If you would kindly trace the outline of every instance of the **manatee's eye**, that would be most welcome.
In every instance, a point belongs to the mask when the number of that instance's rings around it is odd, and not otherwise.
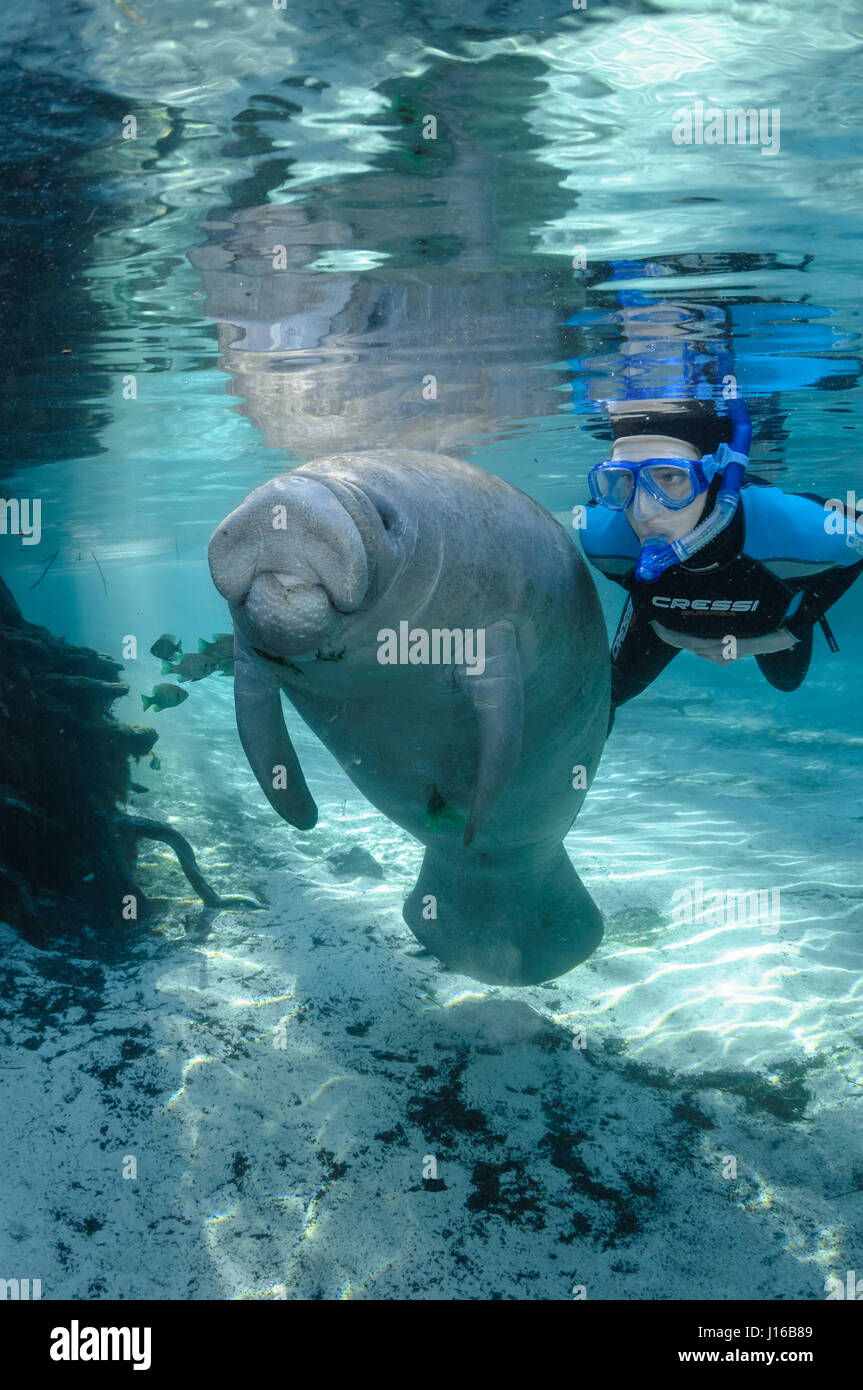
[[[366,494],[366,500],[371,506],[377,515],[385,531],[389,531],[395,528],[397,521],[396,515],[386,498],[376,492],[372,494]]]

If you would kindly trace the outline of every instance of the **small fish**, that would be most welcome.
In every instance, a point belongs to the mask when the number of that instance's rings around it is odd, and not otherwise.
[[[202,638],[198,638],[198,653],[212,657],[218,663],[228,658],[232,658],[234,651],[234,638],[233,633],[227,634],[217,633],[213,635],[213,640],[209,642]]]
[[[219,663],[219,673],[226,676],[233,677],[234,675],[234,661],[233,656],[224,660]]]
[[[182,654],[182,642],[172,634],[164,633],[154,642],[150,649],[150,653],[158,658],[172,660],[178,652]]]
[[[152,770],[160,770],[161,765],[160,760],[155,754],[152,754],[149,765]]]
[[[146,712],[151,706],[158,712],[181,703],[188,698],[188,692],[174,685],[164,683],[155,687],[150,696],[142,695],[143,708]]]
[[[164,659],[162,663],[162,675],[170,674],[176,676],[183,682],[200,680],[212,674],[217,668],[218,662],[211,657],[200,653],[195,654],[191,653],[184,656],[178,664],[174,665]]]

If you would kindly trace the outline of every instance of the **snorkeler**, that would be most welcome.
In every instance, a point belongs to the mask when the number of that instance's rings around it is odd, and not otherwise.
[[[810,664],[814,626],[820,622],[831,650],[838,649],[824,615],[863,570],[863,536],[856,529],[854,516],[811,494],[790,494],[746,472],[752,431],[745,402],[731,399],[724,420],[706,401],[651,400],[610,408],[614,440],[611,458],[594,466],[588,477],[592,500],[587,505],[581,539],[589,560],[629,593],[612,646],[612,710],[643,691],[683,648],[723,666],[752,654],[770,685],[791,692],[801,685]]]

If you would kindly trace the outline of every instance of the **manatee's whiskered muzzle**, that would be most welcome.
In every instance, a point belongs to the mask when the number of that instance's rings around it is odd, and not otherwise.
[[[261,647],[276,656],[291,656],[314,650],[326,641],[340,621],[340,616],[334,611],[324,587],[281,572],[266,571],[256,575],[243,602],[233,607],[235,621],[254,646]]]

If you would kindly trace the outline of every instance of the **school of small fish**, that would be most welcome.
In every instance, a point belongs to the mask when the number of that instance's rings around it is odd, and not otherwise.
[[[161,660],[161,675],[174,675],[184,684],[201,680],[217,672],[226,676],[234,676],[234,634],[216,633],[210,641],[199,637],[197,652],[183,654],[182,641],[173,634],[163,632],[151,646],[150,653]],[[150,695],[141,695],[144,711],[152,709],[156,712],[179,705],[188,697],[189,692],[174,684],[165,682],[155,686]],[[159,765],[156,758],[155,767]]]

